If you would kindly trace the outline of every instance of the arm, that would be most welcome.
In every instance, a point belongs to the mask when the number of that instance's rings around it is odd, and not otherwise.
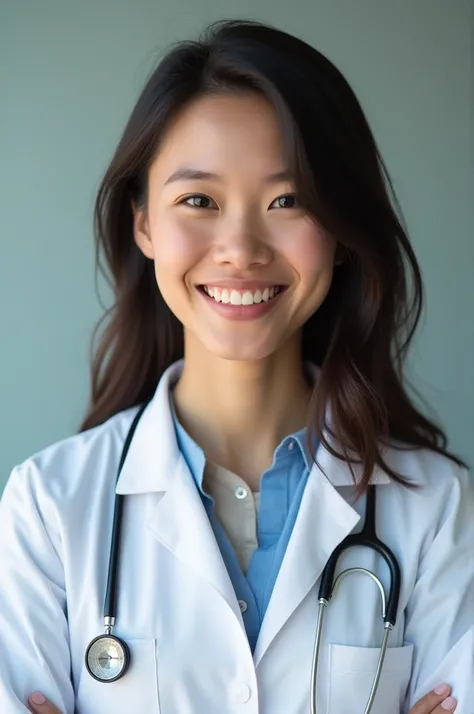
[[[57,525],[56,505],[51,497],[46,496],[36,469],[31,462],[14,470],[6,487],[0,503],[0,524],[1,528],[0,551],[0,706],[1,714],[21,714],[28,711],[25,701],[37,682],[41,682],[44,691],[60,708],[64,714],[74,714],[74,695],[70,674],[70,658],[63,568],[61,560],[61,540]]]
[[[414,644],[414,659],[407,708],[440,681],[448,681],[458,702],[457,714],[471,714],[474,694],[474,492],[465,469],[456,469],[453,475],[448,474],[445,490],[436,517],[436,533],[422,555],[412,596],[408,604],[405,632],[405,641]]]

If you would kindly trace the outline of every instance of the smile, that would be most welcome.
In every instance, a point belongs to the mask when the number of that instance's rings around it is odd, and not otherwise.
[[[248,290],[240,290],[214,287],[209,285],[204,285],[199,287],[204,293],[218,303],[229,304],[237,306],[250,306],[271,300],[283,290],[283,286],[275,286],[258,289],[254,291]]]
[[[288,286],[284,285],[264,286],[252,285],[245,289],[229,286],[217,286],[208,284],[197,286],[197,291],[211,308],[223,317],[233,321],[252,321],[259,318],[274,310],[280,301]]]

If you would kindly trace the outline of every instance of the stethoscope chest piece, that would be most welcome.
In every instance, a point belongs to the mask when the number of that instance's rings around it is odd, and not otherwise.
[[[119,638],[109,634],[105,634],[97,637],[92,641],[86,651],[85,660],[86,667],[93,678],[101,682],[112,682],[117,680],[125,674],[130,664],[130,652],[125,642]]]

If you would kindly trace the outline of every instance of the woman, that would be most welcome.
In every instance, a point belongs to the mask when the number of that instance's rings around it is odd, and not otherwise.
[[[367,488],[375,484],[378,536],[396,554],[402,573],[400,599],[372,714],[403,713],[444,680],[453,689],[427,695],[418,711],[472,711],[474,644],[474,502],[465,467],[445,450],[444,434],[414,407],[402,384],[401,365],[422,307],[421,276],[410,243],[391,205],[383,165],[361,109],[346,81],[327,59],[296,38],[257,23],[220,23],[200,42],[186,42],[173,49],[153,73],[135,107],[98,194],[95,216],[99,251],[106,261],[116,295],[94,361],[92,402],[80,434],[44,450],[14,470],[2,497],[0,710],[6,714],[24,711],[23,703],[37,686],[65,714],[131,713],[164,714],[220,714],[224,711],[272,714],[306,714],[310,709],[310,682],[321,573],[336,545],[365,522]],[[378,588],[358,572],[341,585],[325,619],[317,673],[317,711],[339,714],[364,712],[383,636]],[[115,630],[130,649],[131,664],[124,676],[104,684],[90,675],[121,663],[106,654],[84,660],[90,642],[102,632],[115,492],[125,495]],[[341,557],[340,567],[364,567],[376,574],[388,590],[389,576],[380,555],[359,547]],[[118,463],[131,425],[141,404],[145,405],[116,484]]]

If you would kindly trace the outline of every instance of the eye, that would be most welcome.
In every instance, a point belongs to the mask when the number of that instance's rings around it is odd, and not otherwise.
[[[298,205],[295,194],[285,194],[276,198],[270,205],[269,209],[278,208],[285,208],[285,209],[298,207]]]
[[[212,208],[217,208],[217,204],[208,196],[201,194],[193,194],[182,199],[179,203],[194,208],[201,208],[205,209]]]

